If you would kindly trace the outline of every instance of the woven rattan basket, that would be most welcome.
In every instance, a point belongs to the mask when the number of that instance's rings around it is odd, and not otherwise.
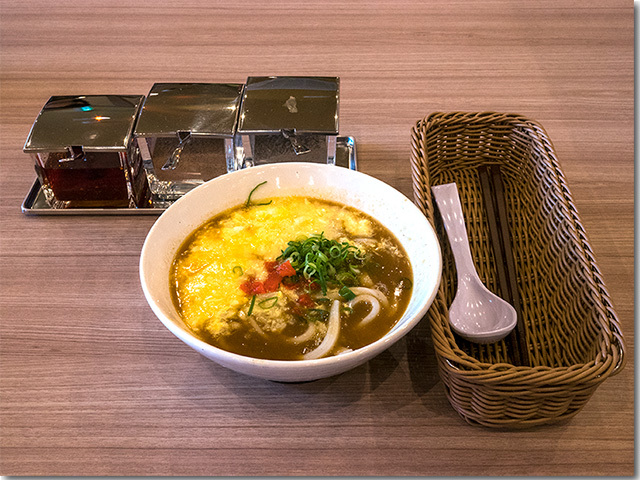
[[[620,326],[549,138],[539,124],[521,116],[508,114],[454,112],[433,114],[417,123],[412,132],[412,176],[416,203],[436,227],[443,249],[443,278],[436,298],[427,315],[441,376],[451,405],[468,423],[492,427],[519,428],[552,423],[572,417],[584,406],[601,382],[622,368],[624,363],[624,346]],[[456,285],[455,267],[447,238],[432,200],[430,186],[453,182],[458,186],[475,263],[480,277],[491,291],[500,293],[486,212],[479,184],[478,166],[499,164],[504,185],[504,198],[521,306],[518,330],[524,341],[518,365],[514,364],[514,336],[489,345],[472,344],[453,333],[448,320],[448,308],[454,297]]]

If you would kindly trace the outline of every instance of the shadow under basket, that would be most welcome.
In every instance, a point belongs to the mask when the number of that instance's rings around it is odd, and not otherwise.
[[[427,314],[441,378],[451,405],[469,424],[503,428],[520,428],[553,423],[572,417],[584,406],[601,382],[622,369],[625,361],[623,338],[618,321],[552,145],[542,126],[522,116],[510,114],[453,112],[433,114],[418,122],[412,130],[411,166],[415,201],[435,227],[443,249],[443,276],[437,296]],[[520,305],[517,333],[495,343],[482,345],[466,341],[453,332],[449,323],[449,306],[454,299],[457,283],[455,266],[447,238],[432,198],[431,186],[455,182],[460,194],[472,255],[480,277],[491,291],[501,293],[496,257],[491,242],[491,233],[478,170],[498,165],[500,170],[504,191],[504,207],[515,269],[514,279]]]

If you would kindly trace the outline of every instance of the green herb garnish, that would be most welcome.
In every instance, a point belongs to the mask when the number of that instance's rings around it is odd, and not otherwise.
[[[356,296],[353,291],[352,291],[346,286],[344,286],[340,289],[339,294],[347,301],[353,300]]]
[[[261,186],[267,183],[267,181],[264,181],[255,186],[251,191],[249,195],[245,204],[245,207],[248,207],[252,205],[256,206],[265,205],[272,203],[272,200],[268,201],[269,202],[256,203],[252,203],[251,200],[252,196],[257,189]]]
[[[359,271],[358,267],[362,265],[365,259],[364,252],[354,245],[347,242],[340,242],[325,238],[323,232],[298,241],[289,241],[287,247],[278,258],[279,261],[289,261],[292,267],[310,283],[316,282],[320,287],[323,295],[326,295],[328,286],[342,287],[346,284],[352,285],[356,283],[356,275]]]
[[[249,309],[247,313],[248,317],[249,316],[252,314],[254,307],[256,299],[256,295],[253,295],[251,301]]]
[[[324,321],[328,320],[329,312],[321,309],[311,308],[306,312],[305,319],[308,321]]]
[[[232,272],[238,276],[239,277],[241,277],[243,274],[243,270],[241,266],[238,265],[233,267]]]
[[[278,297],[274,296],[259,302],[259,306],[264,309],[269,309],[274,307],[278,302]]]

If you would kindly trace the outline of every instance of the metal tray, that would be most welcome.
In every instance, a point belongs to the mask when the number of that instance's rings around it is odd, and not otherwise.
[[[31,189],[25,198],[21,206],[22,212],[26,215],[159,215],[167,208],[78,208],[60,209],[52,208],[47,202],[41,189],[40,181],[36,179]],[[357,170],[357,159],[355,138],[348,136],[344,137],[337,137],[336,146],[336,165],[347,168],[353,170]]]

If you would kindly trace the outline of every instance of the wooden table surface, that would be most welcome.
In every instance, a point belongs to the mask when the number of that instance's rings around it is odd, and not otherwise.
[[[0,475],[412,475],[634,475],[634,58],[634,11],[632,2],[548,0],[535,2],[455,0],[353,1],[160,1],[0,1],[1,134],[0,165]],[[541,122],[552,139],[624,330],[629,361],[621,373],[606,380],[579,414],[565,423],[522,431],[499,431],[467,425],[450,406],[435,367],[433,345],[425,338],[421,375],[416,379],[409,367],[416,363],[404,340],[367,364],[340,376],[305,384],[278,384],[246,377],[218,366],[181,343],[157,320],[144,299],[138,277],[138,256],[154,216],[24,216],[19,208],[35,177],[32,160],[21,151],[35,117],[51,94],[146,94],[155,81],[244,82],[248,75],[340,75],[340,131],[357,139],[359,170],[384,180],[411,198],[410,130],[417,120],[435,111],[496,111],[518,113]]]

